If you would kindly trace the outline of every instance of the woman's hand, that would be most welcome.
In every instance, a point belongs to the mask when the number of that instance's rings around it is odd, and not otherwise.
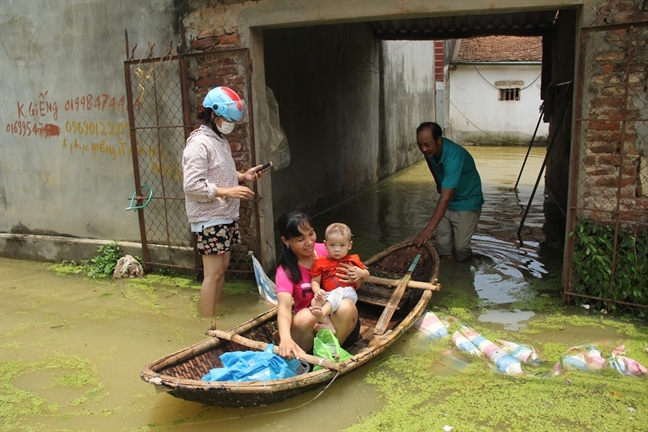
[[[277,324],[279,332],[280,341],[279,345],[279,355],[287,359],[296,358],[304,352],[293,339],[291,334],[292,318],[292,295],[285,292],[278,292],[277,295],[278,304],[277,319]]]
[[[336,276],[337,276],[340,282],[347,284],[356,284],[360,283],[365,279],[369,277],[369,272],[367,269],[363,269],[349,263],[340,263],[336,270],[337,270]]]
[[[282,338],[279,347],[279,354],[282,358],[290,359],[294,358],[299,359],[300,355],[306,353],[290,338]]]
[[[217,196],[228,197],[226,198],[243,199],[248,200],[254,196],[254,192],[250,188],[246,186],[236,186],[232,188],[217,188]]]
[[[244,181],[255,181],[262,177],[263,174],[261,172],[257,172],[255,171],[263,166],[264,165],[258,165],[256,166],[251,168],[246,171],[245,173],[241,174],[241,178],[239,178],[239,182]]]

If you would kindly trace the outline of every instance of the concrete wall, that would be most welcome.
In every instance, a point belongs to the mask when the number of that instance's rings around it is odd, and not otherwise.
[[[264,57],[266,85],[273,90],[279,106],[281,124],[290,144],[291,165],[272,173],[272,196],[275,218],[288,208],[299,207],[318,212],[346,199],[371,186],[381,177],[392,174],[418,160],[419,152],[415,145],[415,128],[423,121],[434,117],[433,42],[379,42],[374,40],[370,27],[363,23],[264,31]]]
[[[596,0],[534,0],[521,5],[508,2],[424,0],[382,1],[349,0],[336,2],[265,0],[253,1],[153,0],[148,2],[79,0],[55,1],[5,1],[0,4],[0,73],[0,124],[0,253],[8,255],[20,241],[5,249],[7,235],[21,236],[24,241],[29,233],[49,236],[56,242],[57,234],[97,240],[139,241],[137,213],[124,211],[134,190],[127,126],[123,63],[126,57],[124,30],[128,30],[130,48],[137,46],[136,58],[166,55],[169,42],[185,51],[216,50],[226,47],[250,49],[254,144],[256,157],[264,160],[268,153],[264,146],[270,132],[267,127],[265,49],[274,49],[264,43],[264,34],[282,28],[302,28],[295,34],[315,34],[314,40],[293,43],[319,48],[323,52],[299,53],[317,63],[320,54],[334,63],[324,66],[337,80],[315,75],[319,82],[330,84],[335,93],[307,93],[316,97],[314,113],[324,114],[322,126],[299,126],[297,131],[315,139],[316,148],[302,136],[294,136],[305,156],[316,160],[325,154],[323,143],[339,140],[340,144],[322,166],[326,172],[336,163],[344,165],[341,176],[330,177],[331,185],[316,180],[317,189],[329,190],[339,198],[362,188],[408,161],[389,149],[409,141],[410,126],[397,124],[406,120],[417,124],[419,119],[387,114],[404,112],[408,106],[388,105],[390,94],[380,99],[381,84],[374,66],[383,64],[384,78],[398,84],[399,59],[378,56],[378,43],[373,41],[369,21],[385,19],[413,19],[439,13],[448,16],[582,5],[583,22],[589,24]],[[262,237],[267,245],[272,244],[272,193],[279,188],[265,181],[258,190]],[[310,197],[312,191],[295,195],[322,207],[336,201],[332,198]],[[427,58],[403,59],[420,71]],[[45,259],[56,260],[69,258],[63,253],[48,252]],[[365,101],[359,106],[342,106],[347,92],[352,102]],[[178,40],[180,18],[186,31]],[[277,65],[270,67],[268,76],[279,73]],[[277,171],[274,181],[287,183]],[[332,37],[331,47],[325,45],[323,37]],[[425,102],[417,100],[418,109],[425,110]],[[402,81],[411,77],[403,68]],[[360,143],[377,143],[365,149]],[[323,33],[320,25],[327,25],[330,29]]]
[[[264,32],[264,56],[267,86],[272,89],[278,102],[281,122],[290,146],[291,161],[290,166],[272,173],[272,197],[275,216],[292,207],[317,210],[326,209],[377,180],[376,166],[378,147],[378,112],[379,76],[375,67],[378,57],[378,42],[374,40],[369,27],[361,23],[268,31]]]
[[[124,81],[125,33],[127,29],[131,48],[137,44],[141,56],[148,54],[148,41],[155,42],[154,54],[163,55],[168,49],[167,42],[176,40],[178,18],[172,0],[160,0],[149,2],[68,0],[63,2],[33,1],[3,1],[0,7],[0,38],[3,48],[0,52],[0,71],[3,78],[0,82],[0,125],[0,162],[0,232],[24,233],[71,236],[98,239],[139,240],[137,213],[125,211],[134,188]]]
[[[540,65],[479,65],[457,64],[450,67],[448,89],[450,102],[449,111],[449,121],[452,139],[462,144],[473,145],[493,144],[497,145],[518,144],[528,144],[533,134],[539,118],[539,109],[542,102],[540,98]],[[520,101],[499,101],[499,89],[494,85],[498,81],[521,81]],[[546,142],[548,124],[541,123],[534,143]]]
[[[421,159],[420,152],[416,145],[416,129],[421,122],[435,120],[435,115],[434,41],[388,41],[382,43],[382,56],[381,71],[383,75],[384,113],[381,117],[384,124],[384,138],[381,143],[379,171],[382,177],[390,175]]]

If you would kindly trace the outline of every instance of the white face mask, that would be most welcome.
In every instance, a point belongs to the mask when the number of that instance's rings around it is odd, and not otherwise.
[[[217,125],[218,130],[223,134],[227,135],[228,134],[232,132],[235,127],[235,124],[222,120],[222,122],[220,126]]]

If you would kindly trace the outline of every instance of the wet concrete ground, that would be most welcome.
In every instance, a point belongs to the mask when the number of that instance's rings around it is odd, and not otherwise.
[[[493,372],[484,364],[452,353],[448,341],[430,342],[411,330],[395,347],[368,366],[338,380],[322,393],[315,391],[273,406],[244,409],[221,409],[175,399],[138,379],[142,365],[205,338],[204,332],[208,325],[196,312],[199,284],[186,279],[150,276],[143,280],[94,282],[77,275],[57,275],[47,264],[0,259],[0,429],[10,431],[73,430],[77,431],[336,430],[441,430],[445,424],[463,430],[636,430],[648,423],[648,397],[635,389],[647,382],[608,374],[592,376],[572,375],[546,380],[513,379]],[[522,232],[523,243],[517,237],[519,221],[542,161],[543,149],[534,150],[517,191],[512,190],[526,149],[502,148],[471,148],[483,178],[486,202],[474,247],[476,258],[467,263],[442,262],[439,279],[444,289],[433,298],[430,307],[444,318],[452,316],[468,322],[488,335],[532,343],[546,359],[555,362],[568,346],[596,342],[606,347],[624,342],[632,350],[628,355],[648,365],[648,334],[643,325],[594,315],[582,317],[579,310],[561,309],[559,279],[563,251],[546,242],[541,196],[536,197]],[[414,236],[432,214],[435,193],[431,177],[424,164],[417,164],[349,201],[315,217],[318,235],[331,220],[342,220],[354,230],[354,251],[366,258],[392,244]],[[224,301],[219,307],[219,328],[228,329],[267,309],[250,285],[248,293],[228,284]],[[496,401],[498,389],[506,389],[512,401],[523,400],[518,406],[508,400]],[[595,413],[609,412],[609,422]]]

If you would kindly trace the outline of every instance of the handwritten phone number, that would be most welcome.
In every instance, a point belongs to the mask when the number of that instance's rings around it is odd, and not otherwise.
[[[106,107],[111,108],[121,108],[123,111],[125,104],[125,96],[117,97],[107,94],[93,95],[94,94],[87,94],[87,95],[65,100],[65,111],[81,111],[85,110],[90,111],[93,109],[98,110],[105,110]]]
[[[129,130],[129,124],[126,122],[118,122],[118,123],[98,121],[66,121],[65,126],[65,132],[83,135],[97,135],[101,136],[110,135],[122,135]]]
[[[19,120],[12,123],[7,124],[6,128],[6,132],[10,133],[14,135],[22,136],[27,137],[33,135],[43,135],[46,131],[46,124],[41,122],[23,121]]]

